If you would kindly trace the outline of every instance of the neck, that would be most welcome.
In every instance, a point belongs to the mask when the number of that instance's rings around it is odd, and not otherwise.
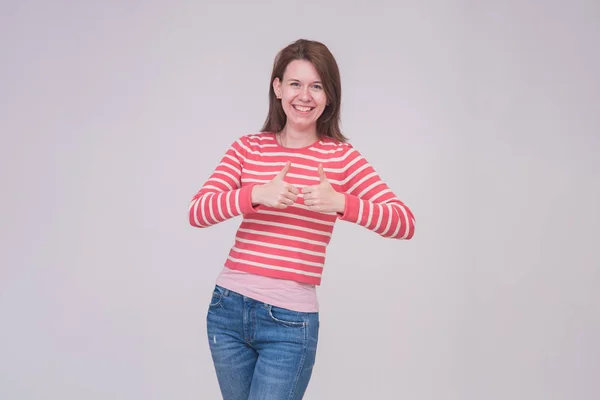
[[[316,127],[314,127],[304,130],[295,129],[287,125],[286,125],[279,134],[279,139],[280,143],[283,147],[294,148],[300,148],[308,146],[317,141],[318,137],[316,131]]]

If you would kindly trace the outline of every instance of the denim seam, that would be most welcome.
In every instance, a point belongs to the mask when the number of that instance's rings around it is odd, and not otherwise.
[[[308,349],[308,330],[309,332],[308,325],[309,323],[307,319],[303,327],[304,333],[303,346],[303,350],[301,360],[295,377],[294,384],[293,384],[287,400],[292,400],[297,388],[304,366]]]
[[[211,303],[209,304],[209,308],[212,308],[221,305],[222,300],[223,296],[222,292],[219,292],[218,298],[217,302],[213,304],[212,301],[212,297],[211,299]],[[214,294],[213,292],[213,297],[215,297]]]
[[[297,327],[295,328],[301,327],[305,328],[308,324],[307,320],[305,320],[301,322],[287,321],[279,319],[274,316],[272,312],[272,306],[268,306],[267,308],[268,314],[271,319],[277,323],[281,324],[288,327]]]
[[[257,311],[256,304],[252,309],[252,311],[253,315],[251,319],[252,323],[252,330],[249,343],[255,341],[257,332]]]

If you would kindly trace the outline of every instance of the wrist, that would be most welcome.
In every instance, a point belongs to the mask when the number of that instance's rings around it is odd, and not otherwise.
[[[251,201],[253,206],[260,205],[262,200],[262,195],[261,197],[262,191],[262,185],[255,185],[252,187],[251,194]]]
[[[345,209],[346,197],[344,194],[345,193],[337,192],[336,210],[334,210],[338,213],[343,214]]]

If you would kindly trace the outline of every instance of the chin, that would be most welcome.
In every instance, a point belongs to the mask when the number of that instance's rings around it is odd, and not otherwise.
[[[292,124],[298,129],[302,129],[302,130],[316,126],[318,119],[319,118],[314,118],[314,116],[310,116],[310,118],[304,117],[300,117],[293,115],[291,117],[287,116],[287,121]]]
[[[316,121],[306,122],[308,121],[300,121],[292,119],[288,119],[288,123],[290,123],[295,129],[300,130],[307,130],[315,127],[317,123]]]

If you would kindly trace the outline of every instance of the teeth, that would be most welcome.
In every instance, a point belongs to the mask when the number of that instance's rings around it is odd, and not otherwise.
[[[295,108],[300,111],[305,112],[310,111],[311,109],[311,107],[294,106],[294,108]]]

